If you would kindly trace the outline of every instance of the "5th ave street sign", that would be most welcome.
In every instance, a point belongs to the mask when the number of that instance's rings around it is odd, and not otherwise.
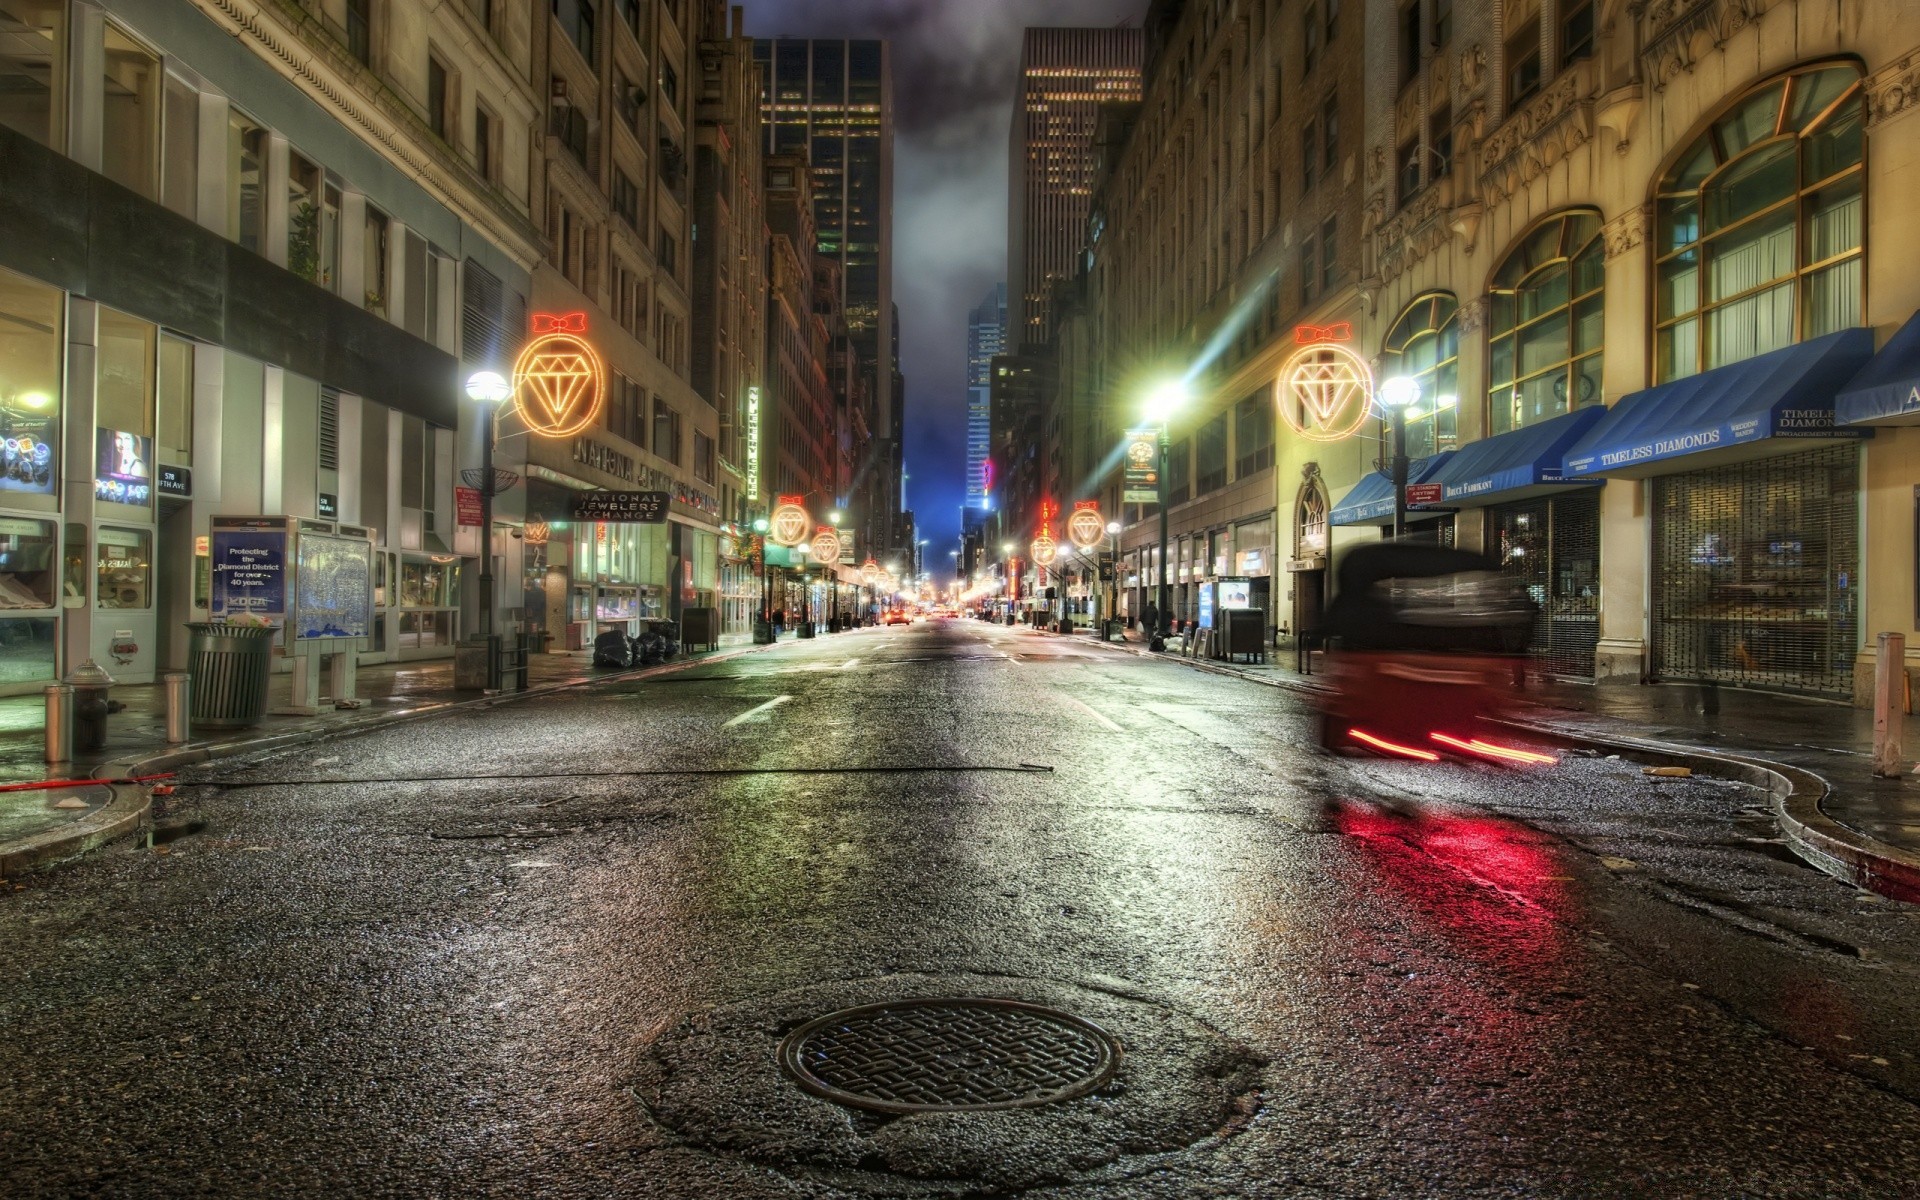
[[[593,491],[573,493],[570,514],[572,520],[663,524],[667,521],[671,495],[664,491],[640,491],[634,492]]]

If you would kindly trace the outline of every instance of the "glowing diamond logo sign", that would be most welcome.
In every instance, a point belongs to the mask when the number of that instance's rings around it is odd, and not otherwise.
[[[839,535],[829,527],[821,525],[810,542],[811,555],[816,561],[829,565],[839,562],[841,550],[841,541]]]
[[[560,316],[537,314],[531,320],[535,337],[525,346],[514,366],[514,398],[517,411],[530,433],[550,437],[568,437],[590,425],[599,415],[605,399],[605,374],[599,357],[584,337],[586,316],[577,313]]]
[[[1370,366],[1348,346],[1335,341],[1320,341],[1300,346],[1283,364],[1274,385],[1279,414],[1298,435],[1309,440],[1328,442],[1341,440],[1359,431],[1373,409],[1373,384]]]
[[[1105,535],[1105,525],[1095,500],[1077,502],[1067,522],[1067,531],[1069,539],[1075,546],[1083,550],[1096,547]]]
[[[1051,564],[1057,556],[1058,546],[1049,528],[1043,524],[1030,545],[1030,554],[1034,562],[1044,567]]]
[[[802,505],[800,496],[779,496],[777,505],[771,513],[771,537],[776,544],[787,547],[797,546],[806,539],[811,517]]]

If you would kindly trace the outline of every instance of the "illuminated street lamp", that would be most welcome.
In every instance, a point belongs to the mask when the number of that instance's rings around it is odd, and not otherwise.
[[[1393,437],[1393,452],[1389,463],[1395,499],[1393,537],[1398,541],[1404,536],[1409,463],[1406,451],[1406,413],[1420,398],[1420,388],[1417,380],[1406,376],[1397,376],[1382,382],[1377,392],[1379,402],[1389,415]]]
[[[513,396],[513,389],[504,377],[492,370],[473,373],[466,382],[465,391],[469,399],[486,406],[486,428],[483,440],[481,503],[480,622],[481,637],[492,636],[494,621],[494,581],[492,570],[493,497],[496,486],[493,463],[499,406]]]
[[[1158,609],[1157,629],[1148,632],[1150,639],[1155,634],[1163,635],[1170,629],[1171,587],[1167,561],[1169,534],[1169,517],[1168,513],[1169,423],[1172,416],[1188,403],[1191,394],[1184,379],[1172,379],[1159,384],[1147,397],[1145,412],[1147,420],[1159,426],[1159,460],[1158,483],[1159,533],[1157,605]]]

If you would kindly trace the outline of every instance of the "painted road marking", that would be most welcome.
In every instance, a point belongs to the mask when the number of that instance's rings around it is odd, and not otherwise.
[[[1123,728],[1082,701],[1074,697],[1061,695],[1069,704],[1084,712],[1108,730],[1116,733],[1124,732]]]
[[[725,722],[723,727],[731,727],[750,721],[764,721],[768,719],[766,715],[770,710],[792,699],[791,695],[783,694],[743,712]]]

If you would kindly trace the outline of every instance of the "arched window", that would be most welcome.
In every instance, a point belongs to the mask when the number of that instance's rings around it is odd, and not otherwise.
[[[1378,379],[1382,381],[1399,376],[1412,377],[1419,386],[1419,399],[1406,413],[1407,453],[1416,459],[1457,446],[1457,369],[1458,365],[1457,300],[1449,293],[1432,293],[1414,300],[1396,321],[1385,342]]]
[[[1660,381],[1676,379],[1859,324],[1864,307],[1862,175],[1864,104],[1858,68],[1830,63],[1771,80],[1749,92],[1687,149],[1660,184],[1657,201],[1657,368]]]
[[[1328,529],[1329,498],[1321,480],[1317,476],[1301,485],[1297,495],[1294,558],[1304,560],[1326,555],[1329,546]]]
[[[1490,289],[1488,435],[1502,434],[1601,401],[1604,262],[1599,216],[1588,210],[1554,217],[1528,233],[1497,269]]]

